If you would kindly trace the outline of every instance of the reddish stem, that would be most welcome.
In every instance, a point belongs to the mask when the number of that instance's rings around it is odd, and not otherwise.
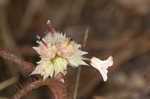
[[[54,99],[65,99],[64,94],[63,96],[64,92],[63,94],[64,88],[64,86],[62,85],[57,85],[59,84],[52,86],[48,86],[52,92],[54,96]]]
[[[54,32],[53,28],[51,24],[49,24],[49,30],[51,33],[52,37],[54,37]]]
[[[54,85],[52,86],[50,85],[48,86],[51,90],[53,94],[55,99],[66,99],[66,97],[64,96],[67,96],[63,94],[66,94],[64,88],[65,90],[64,85],[61,81],[62,78],[63,80],[64,76],[64,75],[60,73],[58,74],[57,74],[55,78],[57,81],[61,82],[61,84]]]

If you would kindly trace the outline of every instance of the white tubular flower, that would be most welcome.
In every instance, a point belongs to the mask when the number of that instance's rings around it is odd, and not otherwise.
[[[107,74],[108,70],[107,70],[109,66],[110,68],[113,64],[113,59],[111,55],[110,57],[107,58],[109,59],[104,60],[104,61],[99,59],[95,57],[91,58],[91,65],[95,68],[100,72],[102,76],[104,81],[107,81]]]
[[[55,72],[55,76],[56,75],[60,72],[64,74],[66,72],[64,72],[67,68],[68,63],[66,59],[65,58],[57,57],[59,58],[55,58],[53,61],[54,65],[55,70],[54,68]]]
[[[38,61],[38,65],[35,69],[31,74],[31,75],[36,74],[41,74],[39,75],[43,76],[44,80],[45,79],[50,76],[52,77],[54,73],[54,67],[52,63],[50,61],[42,59],[39,63]]]

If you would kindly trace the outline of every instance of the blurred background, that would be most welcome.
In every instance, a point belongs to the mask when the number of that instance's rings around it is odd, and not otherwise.
[[[84,36],[85,31],[88,27],[89,31],[89,36],[84,50],[88,51],[89,53],[88,57],[95,56],[104,59],[112,55],[114,58],[114,63],[113,67],[109,69],[108,77],[108,81],[104,83],[98,71],[93,68],[81,66],[81,73],[78,92],[77,99],[149,99],[150,97],[150,29],[150,0],[0,0],[0,48],[10,49],[13,53],[21,57],[25,60],[31,62],[35,64],[39,60],[39,56],[37,54],[31,47],[36,45],[35,41],[37,40],[36,35],[44,36],[48,30],[46,22],[50,19],[55,30],[63,32],[72,37],[72,39],[82,44]],[[19,81],[19,82],[23,82],[28,76],[27,72],[18,65],[6,60],[0,58],[0,99],[6,99],[10,96],[14,94],[15,90],[15,83]],[[78,68],[69,68],[68,73],[65,78],[68,99],[72,99],[76,83],[76,77],[78,73]],[[31,92],[22,99],[51,99],[51,94],[47,87],[41,87]]]

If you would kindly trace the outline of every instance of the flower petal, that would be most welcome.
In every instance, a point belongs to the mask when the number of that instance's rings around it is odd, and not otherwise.
[[[40,48],[38,47],[32,47],[39,55],[40,53]]]
[[[89,53],[81,50],[77,50],[76,54],[77,52],[77,56],[78,54],[80,56],[88,54]]]
[[[88,65],[88,64],[84,62],[81,58],[81,56],[73,55],[75,56],[73,56],[69,58],[68,59],[71,66],[75,66],[76,67],[80,65]]]

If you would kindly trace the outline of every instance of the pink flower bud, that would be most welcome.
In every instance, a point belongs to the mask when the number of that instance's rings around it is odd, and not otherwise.
[[[56,49],[54,45],[53,44],[49,42],[48,44],[47,42],[47,46],[41,45],[40,48],[40,54],[42,57],[51,59],[55,57],[56,53]]]
[[[65,57],[69,57],[73,55],[75,51],[74,44],[73,42],[66,40],[64,41],[59,42],[56,46],[58,51],[58,53],[57,51],[58,55]]]

